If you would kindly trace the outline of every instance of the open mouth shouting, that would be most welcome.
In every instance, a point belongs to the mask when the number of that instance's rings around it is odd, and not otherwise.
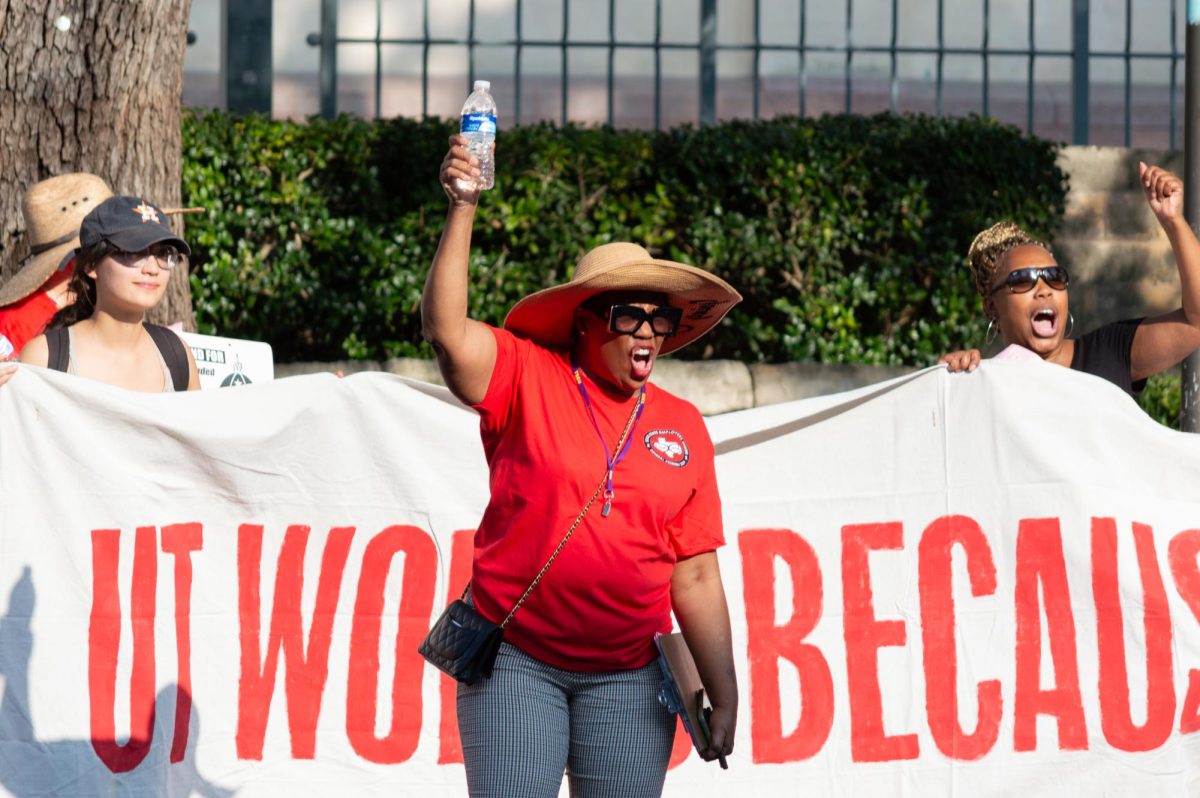
[[[1034,309],[1031,315],[1031,325],[1034,335],[1039,338],[1053,338],[1059,330],[1059,314],[1057,310],[1051,307],[1040,307]]]
[[[631,376],[638,381],[643,381],[649,378],[655,358],[655,354],[654,347],[648,346],[643,344],[634,346],[631,352]]]

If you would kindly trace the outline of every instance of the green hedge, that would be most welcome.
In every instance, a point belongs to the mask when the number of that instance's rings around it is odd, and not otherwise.
[[[471,265],[471,314],[497,324],[518,297],[567,278],[576,259],[591,246],[614,240],[635,240],[658,254],[715,270],[747,297],[717,331],[681,355],[776,362],[795,360],[926,365],[946,350],[983,339],[984,321],[964,263],[967,244],[982,226],[1004,216],[1047,236],[1062,217],[1066,178],[1056,165],[1056,145],[987,119],[878,116],[744,122],[653,132],[538,124],[503,130],[499,139],[497,187],[480,202]],[[188,221],[196,315],[201,330],[270,341],[280,361],[429,355],[419,330],[418,298],[443,222],[446,203],[435,178],[452,124],[436,120],[366,121],[351,117],[297,123],[211,112],[185,115],[183,197],[209,211]]]
[[[1177,369],[1152,376],[1138,399],[1143,410],[1155,420],[1164,425],[1173,429],[1180,429],[1181,399],[1181,379]]]

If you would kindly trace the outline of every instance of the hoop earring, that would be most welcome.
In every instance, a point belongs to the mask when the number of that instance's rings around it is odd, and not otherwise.
[[[998,329],[994,324],[993,320],[989,320],[988,327],[985,336],[985,345],[991,345],[994,341],[998,333]]]
[[[1065,338],[1070,338],[1074,331],[1075,322],[1072,314],[1069,311],[1069,316],[1068,325],[1067,329],[1064,335]]]

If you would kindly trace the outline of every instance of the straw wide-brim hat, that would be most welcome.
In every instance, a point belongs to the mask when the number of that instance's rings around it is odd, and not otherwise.
[[[727,282],[704,270],[672,261],[653,258],[644,247],[630,243],[611,243],[594,248],[578,261],[571,279],[566,283],[536,292],[517,302],[505,318],[504,327],[513,333],[549,347],[566,348],[572,346],[574,335],[574,313],[581,303],[598,294],[610,291],[645,291],[665,293],[671,306],[682,308],[683,314],[678,331],[664,341],[660,352],[664,354],[681,348],[701,337],[720,321],[742,298]]]
[[[78,236],[81,222],[90,211],[113,194],[108,186],[101,178],[89,173],[72,173],[47,179],[31,186],[23,197],[22,210],[26,226],[26,234],[31,247],[31,256],[18,272],[0,287],[0,307],[22,300],[42,286],[56,270],[71,251],[79,246]]]

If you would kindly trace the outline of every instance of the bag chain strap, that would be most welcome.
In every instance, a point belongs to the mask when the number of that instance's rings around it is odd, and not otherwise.
[[[589,499],[558,545],[545,564],[534,578],[529,586],[500,625],[501,629],[506,627],[523,603],[540,581],[546,572],[572,535],[606,485],[608,476],[606,472]],[[637,418],[638,410],[644,402],[644,393],[632,412],[613,451],[620,451],[624,444]]]

